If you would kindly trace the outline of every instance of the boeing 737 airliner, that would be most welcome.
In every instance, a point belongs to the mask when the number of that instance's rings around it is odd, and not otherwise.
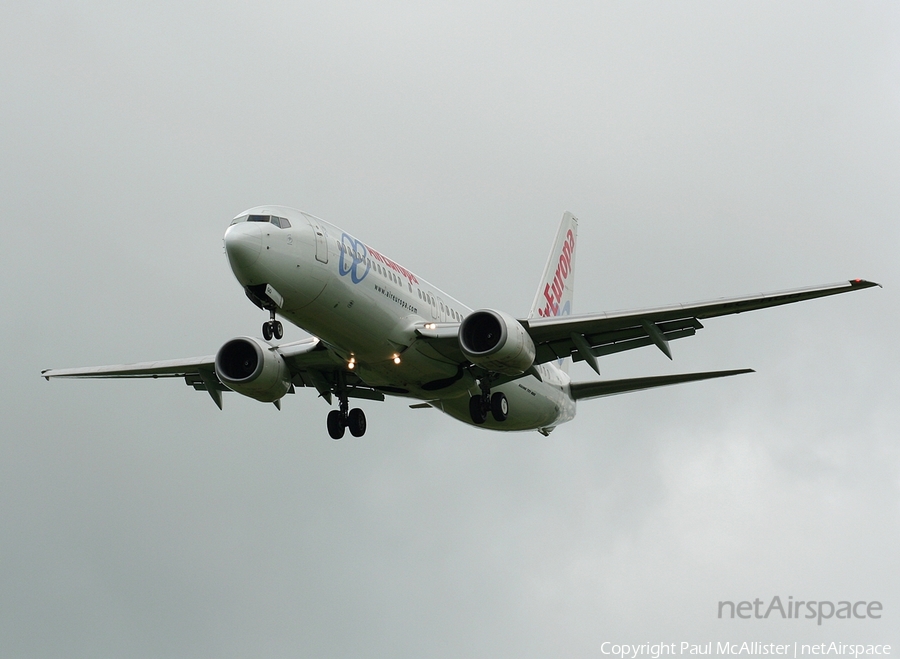
[[[357,438],[366,432],[366,418],[361,408],[350,409],[349,398],[383,401],[387,394],[416,400],[412,408],[436,408],[466,423],[496,430],[537,430],[545,435],[575,416],[577,401],[648,388],[746,373],[751,369],[705,372],[616,380],[571,382],[567,372],[570,361],[585,361],[599,375],[598,357],[645,346],[655,346],[671,359],[670,341],[695,334],[702,326],[700,320],[868,288],[878,284],[858,279],[835,284],[773,293],[623,312],[572,315],[577,218],[565,212],[528,317],[519,319],[497,309],[471,309],[354,236],[310,214],[279,206],[261,206],[239,214],[224,235],[225,251],[234,274],[250,301],[270,315],[262,327],[263,339],[244,336],[227,341],[214,356],[134,364],[42,371],[44,378],[132,378],[183,377],[188,385],[207,391],[221,410],[223,391],[230,390],[280,407],[281,398],[301,387],[313,387],[330,406],[335,398],[339,405],[326,416],[329,436],[339,440],[347,429]],[[277,315],[312,334],[312,338],[282,344],[283,326]]]

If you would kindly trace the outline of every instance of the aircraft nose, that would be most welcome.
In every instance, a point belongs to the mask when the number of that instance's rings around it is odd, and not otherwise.
[[[247,269],[251,267],[258,260],[262,245],[262,232],[258,223],[246,222],[231,225],[226,232],[224,238],[225,250],[232,269],[239,280],[243,281],[248,275]]]

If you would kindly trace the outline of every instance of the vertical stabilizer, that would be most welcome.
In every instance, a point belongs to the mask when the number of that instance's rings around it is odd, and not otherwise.
[[[569,212],[565,212],[560,223],[554,244],[547,262],[528,318],[567,315],[572,313],[574,285],[575,245],[576,245],[578,220]]]

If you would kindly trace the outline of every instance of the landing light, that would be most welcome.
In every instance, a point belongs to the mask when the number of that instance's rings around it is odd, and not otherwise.
[[[400,364],[401,362],[400,356],[398,354],[394,354],[393,357],[393,362],[396,364]]]
[[[353,370],[355,368],[356,362],[355,357],[351,357],[348,362],[348,366],[347,364],[349,370]]]
[[[434,323],[426,323],[425,325],[425,329],[429,330],[433,330],[436,329],[436,324]]]

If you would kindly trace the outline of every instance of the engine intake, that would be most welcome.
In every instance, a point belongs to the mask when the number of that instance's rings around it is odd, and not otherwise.
[[[220,348],[215,359],[215,367],[217,376],[228,388],[236,392],[263,402],[273,402],[283,397],[289,391],[291,384],[290,370],[281,355],[268,344],[252,337],[239,337],[229,341]]]
[[[529,334],[517,320],[502,312],[490,309],[474,311],[462,321],[459,331],[459,342],[462,352],[472,363],[491,371],[509,375],[518,375],[523,373],[533,365],[535,356],[535,346]]]

